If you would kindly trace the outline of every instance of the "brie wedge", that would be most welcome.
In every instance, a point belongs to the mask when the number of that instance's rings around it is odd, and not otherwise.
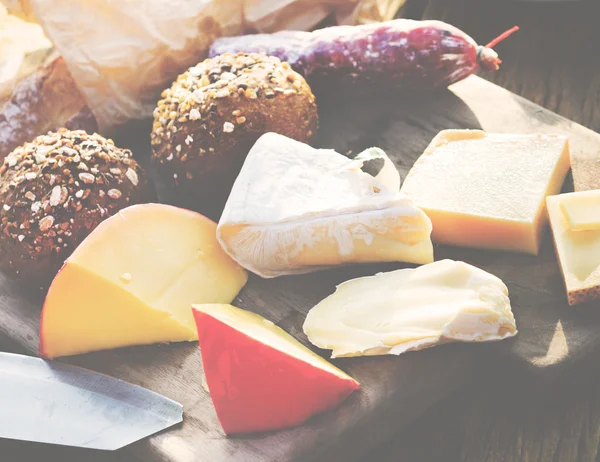
[[[433,248],[430,237],[432,229],[430,219],[401,192],[388,190],[383,183],[361,169],[363,161],[352,160],[332,150],[317,149],[278,134],[267,133],[258,140],[249,153],[228,199],[217,229],[217,237],[223,249],[242,266],[264,278],[303,273],[342,264],[363,262],[399,261],[420,264],[433,262]],[[396,187],[388,168],[386,172],[387,181]]]
[[[340,357],[399,354],[412,350],[418,350],[453,341],[477,342],[501,340],[516,335],[517,331],[506,286],[499,278],[480,269],[460,261],[442,260],[413,269],[402,269],[347,281],[338,286],[336,292],[312,308],[308,314],[303,327],[305,333],[313,344],[320,348],[332,350],[332,358]]]

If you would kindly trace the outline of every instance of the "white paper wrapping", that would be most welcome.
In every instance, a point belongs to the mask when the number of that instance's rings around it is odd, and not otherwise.
[[[131,120],[150,117],[161,92],[183,71],[205,58],[210,45],[215,38],[254,32],[273,32],[284,29],[306,30],[312,28],[332,14],[338,21],[349,22],[390,19],[405,0],[119,0],[0,0],[10,12],[32,22],[38,22],[65,60],[72,75],[103,131]]]

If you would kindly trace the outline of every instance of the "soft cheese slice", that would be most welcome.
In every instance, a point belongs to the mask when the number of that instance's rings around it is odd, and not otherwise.
[[[40,355],[49,358],[78,354],[99,350],[136,345],[196,340],[197,333],[190,307],[192,303],[230,303],[247,281],[247,272],[224,253],[216,239],[216,223],[201,215],[190,211],[162,204],[145,204],[128,207],[100,224],[73,253],[51,284],[43,307],[40,338]]]
[[[432,240],[438,243],[469,247],[495,249],[538,254],[542,233],[547,224],[545,197],[559,193],[571,165],[567,138],[563,136],[534,134],[523,135],[507,134],[491,134],[478,130],[444,130],[436,136],[408,174],[400,190],[413,199],[416,205],[425,211],[433,223]]]
[[[559,203],[562,211],[568,221],[570,229],[574,231],[579,231],[600,230],[600,190],[592,190],[579,192],[575,194],[566,194],[560,197]]]
[[[332,150],[317,149],[278,134],[269,133],[262,136],[252,148],[234,185],[217,228],[217,236],[224,250],[242,266],[265,278],[297,273],[304,273],[331,266],[355,262],[400,261],[422,264],[433,261],[433,249],[430,237],[431,223],[427,216],[404,195],[397,191],[392,192],[373,176],[361,170],[362,162],[350,159]]]
[[[579,208],[580,204],[586,204],[591,197],[596,196],[596,218],[600,213],[600,195],[598,190],[588,192],[577,192],[547,197],[547,204],[556,251],[564,280],[569,305],[576,305],[588,301],[600,298],[600,229],[594,228],[595,222],[593,216],[580,212]],[[582,218],[591,223],[590,229],[582,230],[573,229],[572,220],[575,219],[576,227],[581,226]],[[582,209],[587,210],[586,205]]]
[[[480,269],[460,261],[442,260],[413,269],[402,269],[347,281],[338,286],[336,292],[322,301],[309,311],[303,328],[310,341],[320,348],[332,350],[332,357],[365,356],[370,355],[399,354],[412,350],[419,350],[452,341],[467,341],[476,342],[501,340],[516,335],[517,331],[506,286],[499,278]]]

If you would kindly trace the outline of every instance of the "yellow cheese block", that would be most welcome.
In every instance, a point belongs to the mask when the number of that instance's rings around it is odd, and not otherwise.
[[[191,309],[192,303],[230,303],[247,281],[247,272],[231,259],[221,248],[216,239],[216,223],[201,215],[190,211],[162,204],[144,204],[129,207],[100,224],[74,252],[54,279],[44,303],[40,336],[40,355],[50,358],[133,345],[197,340],[197,332]]]
[[[564,279],[569,305],[575,305],[591,300],[600,298],[600,229],[594,229],[579,231],[572,229],[569,219],[563,210],[574,212],[572,205],[579,203],[578,198],[586,196],[588,192],[578,192],[547,197],[547,204],[556,252]]]
[[[400,190],[408,196],[430,217],[433,226],[432,239],[436,243],[468,247],[514,251],[538,255],[542,231],[547,223],[545,196],[559,194],[570,166],[568,140],[565,136],[534,134],[527,135],[507,134],[491,134],[478,130],[444,130],[436,136],[408,174]]]
[[[195,330],[181,323],[167,311],[155,309],[120,286],[105,279],[90,271],[75,264],[67,264],[53,284],[51,296],[42,315],[42,324],[40,352],[43,357],[52,358],[126,346],[196,340],[197,336]]]
[[[559,203],[562,211],[569,224],[570,229],[577,231],[600,230],[600,190],[593,190],[580,192],[576,194],[564,194]]]

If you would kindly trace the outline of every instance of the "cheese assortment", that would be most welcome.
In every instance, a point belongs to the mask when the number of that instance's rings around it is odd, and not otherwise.
[[[423,209],[433,223],[432,240],[437,243],[469,247],[520,252],[538,255],[542,233],[547,226],[545,197],[559,193],[570,167],[570,160],[568,142],[565,136],[536,134],[492,134],[477,130],[444,130],[436,136],[415,164],[404,181],[401,190]]]
[[[564,280],[569,305],[575,305],[588,301],[600,299],[600,191],[596,190],[557,195],[548,197],[547,204],[556,252]]]
[[[433,261],[430,220],[409,198],[397,191],[390,191],[385,184],[395,188],[398,183],[388,169],[379,171],[387,175],[384,182],[361,170],[364,160],[352,160],[332,150],[317,149],[275,133],[267,133],[259,139],[249,153],[229,197],[217,228],[217,237],[223,248],[240,265],[264,278],[303,273],[348,263],[395,261],[423,264]]]
[[[460,31],[441,22],[397,21],[360,29],[348,27],[317,33],[320,63],[297,59],[296,47],[309,33],[255,36],[277,56],[236,51],[246,40],[222,38],[211,49],[211,57],[184,72],[161,97],[155,110],[152,137],[154,167],[169,188],[187,193],[197,203],[223,210],[217,223],[191,210],[160,204],[132,205],[135,198],[122,189],[123,183],[145,186],[127,152],[121,164],[106,168],[98,162],[112,148],[108,139],[103,150],[89,144],[84,133],[77,133],[78,153],[44,135],[28,152],[27,167],[45,163],[48,145],[57,152],[51,163],[57,174],[43,178],[51,189],[28,190],[36,175],[24,173],[7,156],[0,188],[4,193],[3,214],[73,207],[78,213],[64,223],[54,220],[58,209],[43,220],[5,220],[8,252],[24,241],[31,257],[48,243],[25,236],[38,228],[54,239],[50,253],[67,244],[71,227],[87,236],[64,263],[48,290],[41,317],[39,354],[45,359],[129,346],[198,340],[202,357],[206,392],[210,394],[220,425],[227,435],[275,430],[300,425],[316,415],[335,408],[360,389],[359,382],[262,316],[232,305],[252,274],[264,278],[296,275],[351,264],[400,261],[411,266],[349,280],[309,310],[302,331],[315,347],[331,351],[331,358],[401,354],[451,342],[501,341],[518,334],[507,286],[499,277],[463,261],[434,259],[434,243],[537,255],[549,220],[570,305],[600,298],[600,191],[559,195],[570,166],[569,140],[562,135],[491,133],[480,130],[444,130],[436,135],[401,183],[399,172],[384,150],[373,146],[350,158],[332,149],[315,148],[319,125],[317,101],[309,85],[330,80],[341,87],[382,86],[431,89],[460,80],[479,68],[496,69],[500,62],[492,47],[517,29],[513,28],[482,48]],[[468,59],[446,59],[449,35],[473,52]],[[396,50],[395,58],[385,63],[361,49],[362,43]],[[345,64],[339,44],[355,44],[356,57]],[[76,204],[60,191],[62,183],[73,188]],[[419,49],[423,32],[433,34],[425,49]],[[378,35],[382,31],[403,38],[397,42]],[[15,197],[13,180],[23,187],[22,197]],[[415,68],[414,51],[427,59]],[[72,155],[72,165],[64,169],[65,155]],[[60,176],[84,170],[69,180]],[[22,260],[25,269],[34,258]],[[108,189],[111,180],[121,187]]]
[[[562,136],[491,134],[476,130],[445,130],[437,135],[410,171],[402,186],[396,166],[383,150],[372,146],[351,158],[330,149],[318,149],[274,132],[263,134],[251,148],[236,179],[218,224],[193,212],[157,203],[130,207],[100,224],[68,259],[50,287],[42,312],[40,355],[51,358],[125,346],[199,340],[205,371],[206,391],[210,394],[225,434],[249,433],[298,426],[314,415],[336,407],[359,388],[358,382],[296,341],[292,336],[262,317],[230,305],[247,280],[246,269],[263,278],[300,274],[352,263],[401,262],[418,265],[347,281],[309,311],[302,328],[309,341],[318,348],[331,350],[331,358],[401,354],[451,342],[499,341],[518,334],[506,284],[499,278],[466,262],[450,260],[434,261],[433,242],[536,254],[547,222],[546,201],[571,304],[597,297],[600,261],[600,220],[593,209],[598,193],[557,196],[569,168],[568,140]]]
[[[517,332],[506,285],[497,277],[464,262],[448,260],[442,260],[412,269],[402,269],[347,281],[338,286],[335,292],[311,309],[306,318],[303,328],[310,341],[320,348],[332,350],[332,357],[367,356],[389,354],[397,355],[412,350],[418,350],[453,341],[495,341],[514,336]]]

